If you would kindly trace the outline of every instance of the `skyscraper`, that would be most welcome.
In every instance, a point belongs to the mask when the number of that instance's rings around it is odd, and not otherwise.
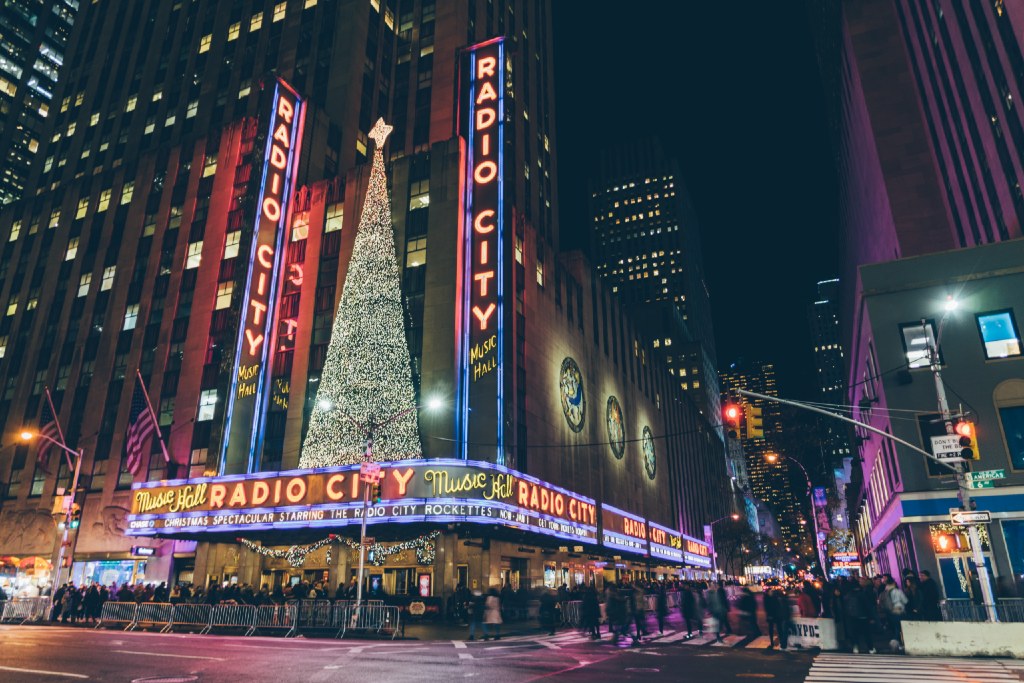
[[[839,316],[839,279],[832,279],[817,282],[817,296],[808,309],[819,393],[817,401],[833,405],[833,412],[844,412],[841,406],[845,405],[846,389],[845,364]],[[851,456],[849,435],[845,425],[837,421],[826,420],[821,422],[824,465],[830,469],[841,466],[843,459]]]
[[[778,440],[783,428],[778,403],[760,399],[743,397],[742,401],[762,410],[764,438],[748,438],[745,426],[739,435],[746,458],[747,471],[754,498],[766,503],[775,514],[784,541],[794,548],[799,547],[804,534],[800,523],[802,506],[796,497],[790,479],[789,465],[784,457],[771,463],[769,454],[785,456],[780,448]],[[741,359],[720,372],[723,397],[728,397],[730,393],[741,389],[769,396],[778,396],[774,365],[770,362]]]
[[[0,6],[0,159],[2,163],[0,174],[0,204],[6,204],[20,197],[28,181],[31,165],[43,146],[47,119],[51,114],[59,72],[65,60],[65,49],[79,6],[79,0],[14,0]]]
[[[602,150],[599,167],[590,179],[591,250],[600,275],[618,297],[641,315],[655,355],[664,358],[682,388],[706,416],[718,416],[720,409],[716,351],[709,296],[704,277],[699,226],[676,160],[666,156],[659,139],[646,138]]]

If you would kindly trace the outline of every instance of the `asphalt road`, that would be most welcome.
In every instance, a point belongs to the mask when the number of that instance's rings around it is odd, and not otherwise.
[[[546,679],[565,681],[705,681],[715,683],[764,680],[798,683],[805,680],[813,658],[811,654],[652,642],[638,647],[614,646],[607,640],[593,643],[570,632],[556,636],[522,635],[486,642],[400,640],[396,641],[315,639],[140,633],[51,626],[0,626],[0,681],[42,683],[51,681],[67,683],[79,680],[119,682],[236,681],[286,683],[293,681],[365,681],[450,683],[463,679],[480,679],[482,683],[529,683]]]

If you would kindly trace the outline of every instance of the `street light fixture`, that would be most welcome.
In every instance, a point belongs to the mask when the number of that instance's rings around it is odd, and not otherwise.
[[[30,442],[36,438],[42,439],[64,451],[69,468],[73,471],[73,479],[71,489],[71,504],[65,505],[64,510],[63,534],[58,554],[57,569],[53,587],[60,583],[60,576],[64,563],[65,550],[68,549],[69,579],[70,577],[70,568],[73,562],[73,552],[70,548],[68,537],[72,524],[74,501],[77,492],[83,457],[83,450],[75,451],[64,444],[44,434],[27,430],[23,430],[20,434],[21,441]],[[55,589],[50,595],[56,594]]]
[[[733,513],[712,521],[708,526],[710,533],[711,550],[713,562],[713,572],[716,577],[719,572],[717,561],[717,552],[714,539],[714,525],[726,519],[730,519],[737,522],[741,516],[737,513]]]

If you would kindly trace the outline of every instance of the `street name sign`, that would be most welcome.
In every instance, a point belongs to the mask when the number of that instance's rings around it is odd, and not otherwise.
[[[965,482],[967,489],[989,489],[994,488],[994,483],[990,480],[966,480]]]
[[[964,474],[965,480],[972,482],[989,482],[993,480],[1004,479],[1006,476],[1004,469],[996,469],[973,472],[968,472]]]
[[[945,461],[962,461],[961,454],[963,448],[960,444],[961,437],[958,435],[931,436],[932,452],[936,458]]]
[[[965,525],[986,524],[991,523],[991,513],[988,511],[969,511],[950,509],[950,522],[955,525]]]

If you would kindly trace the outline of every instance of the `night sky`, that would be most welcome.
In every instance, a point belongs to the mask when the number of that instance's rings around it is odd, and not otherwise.
[[[586,173],[601,146],[641,134],[656,134],[664,140],[668,153],[678,158],[701,225],[705,268],[711,293],[720,368],[741,356],[776,362],[781,393],[792,398],[812,398],[816,393],[807,308],[814,298],[815,282],[838,274],[837,188],[819,76],[803,2],[686,2],[631,6],[627,3],[579,3],[562,0],[554,2],[554,29],[560,213],[563,247],[584,245],[587,227]]]

